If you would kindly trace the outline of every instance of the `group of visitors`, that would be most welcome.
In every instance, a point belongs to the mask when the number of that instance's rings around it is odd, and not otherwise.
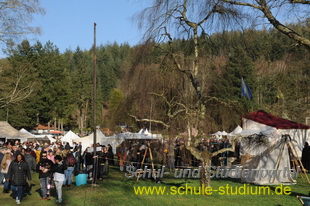
[[[31,181],[31,172],[38,172],[39,175],[41,196],[43,200],[51,200],[50,193],[51,188],[55,188],[57,193],[57,203],[62,203],[62,187],[71,187],[73,172],[78,173],[82,168],[81,162],[82,156],[81,152],[82,148],[82,144],[76,144],[72,147],[64,145],[59,141],[51,144],[45,144],[41,145],[37,142],[25,142],[22,144],[18,141],[14,142],[8,142],[1,147],[0,158],[1,167],[0,178],[0,184],[3,184],[3,193],[9,193],[12,189],[17,204],[20,204],[23,194],[27,195],[31,195],[31,184],[28,182]]]
[[[172,141],[167,140],[162,143],[157,140],[132,140],[126,141],[119,145],[116,149],[116,153],[119,160],[120,170],[123,171],[125,166],[129,164],[133,165],[137,168],[141,168],[142,162],[145,166],[150,165],[150,151],[146,150],[149,146],[151,148],[153,163],[156,165],[163,165],[171,169],[187,167],[197,167],[200,165],[200,161],[193,156],[190,151],[186,149],[185,145],[184,140],[180,139],[176,139]],[[219,140],[215,138],[214,139],[208,138],[200,142],[196,148],[200,151],[205,151],[214,152],[224,148],[228,148],[232,146],[228,139],[221,139]],[[232,157],[235,159],[240,159],[240,144],[236,143],[235,149],[236,148],[235,152],[227,152],[217,155],[212,158],[212,165],[216,166],[227,165],[228,158]]]

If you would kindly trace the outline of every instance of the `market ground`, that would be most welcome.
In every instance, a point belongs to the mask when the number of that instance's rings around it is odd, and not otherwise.
[[[162,206],[169,205],[191,205],[218,206],[227,205],[232,206],[249,205],[253,206],[294,205],[301,205],[295,196],[300,195],[307,196],[310,190],[310,186],[305,179],[298,177],[298,184],[290,186],[293,192],[289,195],[220,195],[215,193],[209,196],[203,195],[135,195],[134,191],[134,187],[141,186],[166,186],[167,188],[184,186],[187,185],[195,187],[199,187],[199,179],[177,179],[171,178],[167,179],[163,179],[161,184],[157,184],[150,180],[143,180],[129,179],[125,177],[123,172],[121,172],[115,167],[110,170],[109,176],[97,182],[99,186],[94,187],[90,184],[77,187],[73,185],[69,188],[63,188],[63,199],[64,201],[62,205],[75,206],[86,205],[84,206],[111,205],[158,205]],[[52,200],[42,200],[39,193],[39,182],[38,175],[34,173],[32,182],[32,195],[25,197],[22,201],[21,205],[35,206],[38,205],[43,206],[56,205],[55,191],[52,189]],[[212,179],[211,186],[215,188],[229,184],[229,185],[240,187],[244,185],[238,179]],[[11,194],[3,194],[1,191],[0,198],[0,205],[4,206],[17,205]],[[274,191],[274,186],[270,188]]]

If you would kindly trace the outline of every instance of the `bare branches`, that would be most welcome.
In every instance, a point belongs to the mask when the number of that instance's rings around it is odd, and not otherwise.
[[[235,151],[235,137],[232,141],[232,147],[230,148],[224,148],[212,153],[212,157],[216,156],[217,155],[228,151],[233,152]]]
[[[136,122],[152,122],[160,124],[167,128],[171,127],[170,126],[170,125],[167,124],[162,121],[158,120],[150,119],[138,119],[136,116],[129,114],[128,115],[134,118]]]
[[[0,2],[0,41],[6,42],[10,39],[18,38],[20,35],[25,34],[34,33],[39,34],[41,30],[37,27],[28,26],[31,21],[34,14],[44,14],[44,10],[40,6],[40,0],[5,0]]]
[[[243,6],[252,7],[260,10],[260,7],[258,5],[242,2],[236,1],[224,0],[223,1],[231,4]]]
[[[309,39],[305,36],[303,36],[287,26],[280,22],[272,12],[271,10],[271,6],[269,5],[268,4],[266,0],[254,1],[258,4],[253,4],[242,2],[244,1],[240,1],[222,0],[225,2],[234,5],[242,6],[251,7],[260,11],[264,14],[264,16],[277,30],[286,35],[290,38],[296,41],[300,44],[306,46],[309,50],[310,48],[310,39]],[[288,1],[292,4],[297,3],[299,4],[310,5],[310,1],[302,0],[290,0]]]
[[[308,0],[289,0],[291,4],[292,3],[303,4],[310,4],[310,1]]]
[[[27,74],[27,70],[22,70],[20,74],[18,74],[15,81],[13,85],[14,85],[12,89],[7,91],[0,99],[0,108],[6,107],[6,106],[18,103],[27,98],[30,96],[34,89],[34,87],[35,83],[30,83],[24,86],[22,82],[24,78],[25,78]]]
[[[159,97],[163,99],[168,107],[167,116],[170,118],[168,119],[172,119],[174,118],[181,113],[185,112],[187,113],[189,109],[184,104],[175,101],[175,98],[171,98],[173,99],[169,101],[168,100],[164,95],[165,94],[159,94],[154,92],[150,92],[151,95],[154,95]],[[181,109],[174,109],[177,107],[181,107]]]

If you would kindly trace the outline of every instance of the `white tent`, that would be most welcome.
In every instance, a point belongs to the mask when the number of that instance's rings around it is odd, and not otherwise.
[[[24,134],[27,134],[33,136],[34,136],[34,135],[26,130],[26,129],[23,128],[18,131]]]
[[[242,178],[243,181],[248,183],[263,184],[275,184],[294,183],[295,181],[287,175],[283,175],[284,172],[290,169],[290,159],[289,150],[286,142],[289,142],[291,148],[292,148],[294,156],[301,156],[302,146],[305,141],[309,141],[309,136],[310,128],[309,126],[294,122],[278,117],[276,117],[261,110],[243,116],[243,130],[236,136],[248,137],[241,139],[240,155],[246,159],[245,168],[258,170],[261,171],[272,171],[275,175],[278,171],[282,171],[282,175],[275,179],[270,176],[251,176],[246,178]],[[287,138],[288,134],[292,138]],[[257,144],[258,141],[262,144]]]
[[[278,142],[282,137],[282,135],[290,135],[295,146],[299,157],[301,157],[302,150],[306,141],[310,142],[310,126],[305,125],[300,123],[293,122],[279,117],[274,116],[260,109],[259,111],[251,113],[247,115],[243,116],[242,120],[243,122],[243,130],[260,132],[261,131],[273,131],[273,139],[274,143]]]
[[[241,182],[252,183],[262,185],[292,184],[296,182],[295,180],[286,173],[290,168],[290,164],[289,151],[284,139],[274,144],[270,142],[269,146],[257,146],[254,144],[248,144],[246,148],[243,143],[243,147],[245,147],[244,151],[245,151],[253,156],[243,165],[243,169],[248,169],[252,172],[247,176],[241,177]]]
[[[56,140],[52,137],[54,136],[49,134],[43,135],[45,134],[39,135],[35,135],[27,131],[27,130],[23,128],[20,130],[18,131],[21,132],[21,133],[31,135],[31,137],[27,137],[29,138],[25,139],[25,141],[27,140],[31,141],[38,140],[43,140],[47,138],[51,143],[56,142]]]
[[[78,138],[78,142],[81,142],[82,146],[83,151],[84,150],[88,147],[89,147],[94,143],[93,140],[94,136],[93,133],[85,137],[83,137],[79,139]],[[100,142],[99,143],[101,144],[102,139],[106,137],[101,131],[102,130],[97,129],[96,132],[96,143]]]
[[[144,135],[152,134],[148,132],[147,128],[143,129],[142,129],[137,133],[140,134],[146,134]]]
[[[21,143],[22,142],[27,140],[27,138],[32,137],[31,135],[20,132],[16,129],[11,126],[8,122],[4,121],[0,121],[0,138],[13,139],[20,139]]]
[[[217,132],[210,135],[212,135],[219,139],[222,139],[222,136],[226,136],[229,134],[225,131],[219,131]]]
[[[228,136],[235,136],[240,133],[242,132],[242,128],[238,125],[233,131],[228,134]]]
[[[148,132],[146,133],[139,133],[123,132],[125,133],[120,133],[116,135],[104,137],[105,138],[101,138],[101,142],[99,142],[103,145],[108,145],[109,143],[112,147],[114,154],[116,151],[116,147],[124,141],[127,140],[151,140],[155,139],[162,140],[162,135],[158,134],[152,134]]]
[[[80,137],[70,130],[65,136],[61,138],[61,141],[64,142],[68,142],[70,146],[72,146],[74,141],[79,141]]]
[[[56,139],[53,138],[53,135],[51,135],[45,134],[47,135],[41,134],[43,135],[34,135],[31,137],[27,138],[27,141],[37,141],[35,140],[39,141],[43,141],[47,140],[51,142],[51,143],[56,142]]]

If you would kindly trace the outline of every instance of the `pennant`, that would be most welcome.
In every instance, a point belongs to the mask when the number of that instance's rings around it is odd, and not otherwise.
[[[246,98],[251,99],[253,98],[252,92],[250,88],[246,83],[242,77],[242,84],[241,86],[242,92],[241,91],[242,96],[248,97]]]

